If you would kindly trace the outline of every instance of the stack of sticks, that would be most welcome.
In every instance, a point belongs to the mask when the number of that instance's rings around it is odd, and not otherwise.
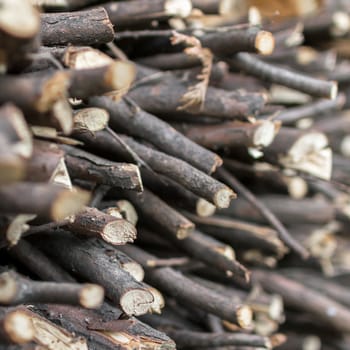
[[[290,350],[350,349],[350,244],[348,228],[350,221],[350,65],[350,7],[346,1],[175,0],[139,0],[106,2],[95,0],[0,0],[0,349],[72,350],[93,349],[194,349],[239,350],[267,349]]]

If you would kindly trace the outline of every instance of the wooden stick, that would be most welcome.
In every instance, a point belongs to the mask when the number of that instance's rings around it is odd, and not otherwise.
[[[106,43],[112,41],[114,37],[114,32],[112,24],[105,9],[101,8],[91,9],[85,11],[81,11],[62,13],[41,14],[41,35],[42,43],[47,46],[64,45],[70,44],[83,46],[84,45],[94,45]]]
[[[134,66],[131,62],[123,61],[114,61],[107,65],[89,69],[75,69],[70,71],[70,82],[69,93],[71,97],[85,99],[91,96],[100,95],[110,92],[114,92],[119,91],[126,92],[129,88],[135,77],[136,72]]]
[[[15,309],[9,309],[4,307],[0,307],[0,335],[1,343],[14,344],[20,344],[27,343],[33,340],[35,334],[31,319],[21,308]]]
[[[116,103],[106,97],[95,97],[89,100],[92,105],[105,109],[109,112],[111,120],[111,126],[117,130],[125,130],[131,135],[144,139],[170,155],[174,156],[186,161],[201,170],[207,173],[213,173],[216,168],[222,164],[221,158],[213,153],[196,144],[178,132],[169,125],[152,115],[144,111],[124,100]]]
[[[117,7],[112,1],[103,5],[107,12],[112,23],[118,28],[123,28],[147,25],[153,21],[151,20],[164,20],[175,16],[178,17],[186,17],[190,14],[192,7],[191,1],[187,0],[155,0],[150,3],[137,0],[132,3],[128,1],[120,1]]]
[[[18,274],[13,271],[5,272],[0,275],[1,286],[0,289],[1,290],[0,303],[4,305],[16,305],[30,303],[53,303],[75,305],[80,305],[87,308],[97,308],[102,304],[104,297],[104,293],[103,288],[98,285],[92,284],[80,284],[33,281]]]
[[[311,314],[326,323],[329,327],[341,332],[348,332],[350,327],[349,318],[350,320],[350,310],[341,305],[320,293],[304,287],[304,285],[282,276],[278,274],[269,272],[267,273],[261,270],[253,272],[252,277],[253,280],[259,281],[266,290],[280,294],[283,298],[287,306],[293,307]],[[305,302],[300,303],[300,298],[302,297]]]
[[[66,226],[68,230],[76,234],[85,236],[100,237],[105,241],[113,245],[125,244],[133,241],[136,237],[136,230],[134,226],[126,220],[117,218],[113,216],[104,213],[95,208],[87,207],[75,215],[73,220]]]
[[[60,147],[64,150],[66,154],[65,158],[68,170],[73,178],[77,178],[84,179],[111,186],[127,189],[132,189],[138,191],[142,191],[142,183],[138,167],[133,164],[112,162],[89,153],[67,145],[61,145]]]
[[[265,206],[244,186],[231,174],[225,170],[219,170],[219,176],[227,183],[237,189],[238,193],[245,197],[252,205],[260,211],[260,212],[277,231],[281,240],[289,247],[304,258],[307,258],[309,255],[305,248],[292,238],[286,229],[273,213]]]
[[[179,183],[192,192],[214,204],[219,208],[225,208],[229,206],[231,199],[235,198],[235,193],[228,187],[213,178],[191,166],[187,163],[174,157],[169,156],[164,153],[154,150],[137,142],[131,138],[126,136],[121,136],[125,143],[139,155],[147,165],[148,165],[155,171]]]
[[[149,290],[140,282],[136,281],[131,275],[122,268],[117,260],[112,258],[107,253],[113,250],[112,246],[107,246],[100,241],[95,239],[81,240],[63,232],[48,236],[43,241],[42,237],[37,239],[34,235],[35,242],[45,253],[50,255],[64,267],[84,278],[100,285],[104,287],[107,297],[112,300],[115,304],[120,306],[125,313],[129,315],[140,315],[146,313],[149,309],[154,300],[153,296]]]
[[[39,50],[39,44],[38,35],[40,28],[40,20],[39,13],[36,11],[28,0],[20,1],[22,0],[3,0],[0,14],[1,18],[0,25],[0,39],[2,44],[0,51],[0,72],[13,71],[17,71],[21,70],[31,63],[30,54]]]
[[[26,182],[22,182],[2,187],[0,189],[0,210],[4,213],[21,213],[36,214],[40,220],[58,221],[81,210],[87,203],[89,200],[89,193],[85,191],[76,189],[71,191],[59,186],[53,185],[39,184]],[[18,193],[22,194],[20,198],[18,198]]]
[[[147,266],[147,261],[156,259],[155,257],[134,246],[126,245],[120,249],[139,262],[146,269],[146,277],[152,285],[154,285],[161,290],[183,302],[185,302],[200,308],[232,322],[237,322],[240,327],[245,328],[249,328],[251,324],[251,309],[245,305],[238,305],[230,300],[192,281],[180,273],[171,268],[167,267],[152,269]]]
[[[59,265],[55,263],[40,251],[37,247],[26,240],[22,238],[19,242],[8,251],[12,258],[24,265],[32,272],[37,276],[46,281],[65,282],[75,282],[75,280],[63,269]]]
[[[280,84],[306,93],[316,97],[325,97],[331,99],[335,99],[337,95],[337,86],[336,82],[323,81],[300,74],[263,62],[257,58],[247,53],[238,53],[231,62],[233,65],[249,74],[271,82]]]
[[[234,346],[243,347],[243,346],[266,349],[272,349],[271,343],[268,337],[265,337],[258,335],[242,333],[211,333],[197,332],[186,330],[178,330],[167,328],[166,331],[169,336],[176,342],[177,346],[181,348],[204,347],[209,347]]]
[[[122,194],[130,200],[144,220],[149,221],[158,225],[164,230],[164,232],[178,239],[184,239],[189,236],[194,228],[194,224],[158,197],[148,190],[146,188],[142,194],[138,195],[129,191]]]

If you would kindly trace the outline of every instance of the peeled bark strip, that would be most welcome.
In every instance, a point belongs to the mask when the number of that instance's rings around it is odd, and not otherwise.
[[[10,308],[0,307],[0,342],[7,344],[22,344],[27,343],[34,340],[35,332],[32,323],[31,317],[27,315],[25,311],[21,308],[14,309]]]
[[[118,29],[146,25],[146,26],[155,20],[164,20],[175,16],[178,17],[186,17],[190,14],[192,7],[191,0],[154,0],[151,2],[145,2],[141,0],[136,0],[132,2],[128,1],[121,1],[117,3],[111,2],[102,5],[106,10],[113,25]]]
[[[25,175],[25,160],[31,156],[33,147],[32,144],[32,136],[21,111],[11,104],[6,104],[0,108],[0,143],[1,147],[0,154],[0,184],[4,184],[23,179]]]
[[[337,95],[338,90],[336,81],[330,82],[317,79],[281,68],[271,64],[263,62],[257,58],[247,53],[239,53],[231,60],[231,64],[249,74],[270,82],[280,84],[306,93],[316,97],[325,97],[331,99],[335,99]]]
[[[59,186],[46,184],[41,184],[25,182],[13,184],[0,188],[0,210],[4,213],[19,213],[36,214],[40,220],[54,221],[58,221],[81,210],[87,203],[89,199],[89,193],[85,191],[78,189],[71,191]],[[18,194],[21,194],[19,198]]]
[[[137,142],[131,138],[126,136],[121,136],[125,143],[141,157],[145,162],[149,166],[156,172],[166,176],[179,183],[190,191],[214,204],[219,208],[225,208],[229,206],[231,199],[235,198],[235,193],[228,187],[217,180],[198,170],[187,163],[174,157],[169,156],[161,152],[152,149]]]
[[[50,46],[71,44],[79,46],[88,45],[94,45],[108,43],[114,39],[114,32],[112,24],[105,9],[101,8],[91,9],[85,11],[81,11],[62,13],[41,14],[41,37],[43,45]]]
[[[178,347],[183,348],[189,348],[196,347],[200,348],[204,347],[222,347],[227,346],[250,347],[266,349],[271,349],[271,343],[268,337],[264,337],[259,335],[242,333],[210,333],[198,332],[187,330],[178,330],[167,328],[166,332],[176,343]]]
[[[256,208],[277,231],[281,240],[289,247],[297,253],[304,258],[308,258],[309,254],[305,248],[299,243],[291,237],[287,230],[278,219],[262,202],[258,201],[254,194],[251,192],[243,185],[231,174],[225,170],[221,170],[219,176],[227,183],[231,186],[235,186],[240,194]]]
[[[222,148],[241,147],[239,146],[250,147],[257,147],[255,148],[265,147],[271,144],[279,129],[278,123],[275,123],[268,120],[259,120],[253,123],[248,123],[237,121],[229,122],[220,124],[206,125],[180,124],[179,128],[185,135],[195,142],[205,147],[215,150]]]
[[[127,95],[136,102],[140,107],[148,112],[167,118],[177,116],[186,117],[186,114],[182,108],[183,103],[182,100],[192,82],[183,83],[179,79],[175,79],[168,73],[163,73],[162,77],[157,77],[157,79],[152,81],[142,83],[142,81],[132,89]],[[232,91],[230,92],[209,86],[206,92],[205,99],[201,107],[195,114],[199,114],[220,119],[235,119],[237,118],[245,120],[248,116],[252,116],[258,113],[263,107],[265,103],[265,99],[264,95],[256,93],[257,94]]]
[[[21,276],[13,271],[1,273],[0,276],[0,303],[4,305],[14,305],[36,303],[53,303],[75,305],[80,305],[89,308],[97,308],[102,304],[104,297],[104,291],[100,286],[92,284],[81,284],[45,282],[34,281]]]
[[[28,240],[21,239],[15,246],[8,250],[11,257],[23,264],[29,270],[41,279],[46,281],[65,282],[75,282],[75,280],[64,270],[57,264],[52,261],[45,255],[35,246],[27,241]]]
[[[157,147],[166,153],[186,161],[206,173],[211,173],[215,171],[217,167],[221,165],[222,161],[220,157],[212,152],[207,150],[193,142],[177,131],[168,124],[163,121],[131,104],[124,100],[122,100],[117,103],[106,97],[94,97],[88,101],[94,106],[106,109],[109,113],[111,126],[117,130],[125,130],[131,135],[144,139]]]
[[[200,41],[203,47],[207,47],[215,54],[219,56],[228,56],[238,52],[246,52],[259,53],[265,55],[270,55],[274,49],[274,38],[272,33],[265,31],[263,31],[256,27],[252,27],[245,29],[230,29],[214,31],[213,33],[204,33],[196,36]]]
[[[160,290],[174,297],[178,300],[182,302],[188,303],[206,311],[229,321],[237,323],[241,328],[247,328],[251,327],[252,315],[250,308],[243,304],[237,304],[229,299],[202,286],[194,282],[172,268],[166,267],[157,268],[153,269],[147,266],[147,260],[155,260],[155,257],[134,246],[125,245],[120,249],[139,262],[146,269],[146,279]]]
[[[31,63],[30,55],[31,53],[35,53],[39,48],[39,43],[38,36],[40,28],[40,19],[39,14],[33,7],[28,0],[3,0],[0,11],[0,39],[1,43],[0,54],[0,72],[13,71],[17,71],[22,69]]]
[[[127,244],[125,243],[132,242],[136,237],[136,229],[132,224],[125,220],[116,218],[113,216],[104,213],[95,208],[89,208],[87,207],[75,215],[73,221],[67,225],[67,229],[72,232],[84,236],[100,237],[105,241],[111,244],[116,245]]]
[[[126,189],[131,189],[137,191],[142,191],[143,188],[139,170],[137,166],[133,164],[112,162],[94,155],[82,150],[66,145],[62,145],[61,147],[66,153],[65,159],[69,172],[73,178],[77,178],[111,186]]]
[[[55,323],[49,321],[47,318],[43,317],[29,309],[25,309],[21,309],[30,320],[32,325],[34,329],[34,342],[45,349],[52,349],[56,348],[61,349],[84,350],[88,350],[87,344],[87,340],[84,338],[76,335],[75,333],[67,331],[65,328],[59,326]]]
[[[282,165],[283,167],[292,169],[310,174],[325,180],[329,180],[331,176],[332,166],[332,151],[329,147],[326,135],[322,133],[314,131],[304,131],[292,128],[282,127],[277,135],[271,145],[264,150],[265,159],[272,163],[276,163]]]
[[[283,298],[286,305],[306,312],[314,316],[331,328],[340,332],[349,332],[350,328],[350,310],[326,296],[316,291],[305,287],[304,285],[272,272],[267,273],[261,270],[252,272],[252,279],[258,281],[268,291],[280,294]],[[303,303],[299,302],[303,299]]]
[[[104,66],[88,69],[76,69],[70,71],[70,80],[69,95],[76,98],[85,99],[91,96],[100,95],[110,92],[120,92],[125,93],[129,88],[135,77],[135,69],[132,63],[124,61],[113,61],[112,63]]]
[[[194,228],[194,224],[158,197],[148,190],[146,188],[141,195],[129,191],[122,194],[130,200],[144,220],[149,221],[160,226],[164,232],[178,239],[184,239],[189,236]]]
[[[101,242],[95,239],[81,240],[63,232],[58,233],[44,238],[34,240],[46,254],[48,254],[60,263],[65,268],[74,272],[83,278],[98,284],[104,287],[106,295],[115,304],[120,306],[125,313],[129,315],[140,315],[147,313],[154,300],[152,293],[140,282],[136,281],[131,275],[122,268],[117,260],[113,258],[113,248],[107,246]]]

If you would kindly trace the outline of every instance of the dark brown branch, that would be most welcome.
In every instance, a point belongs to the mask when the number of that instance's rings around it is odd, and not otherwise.
[[[52,303],[74,305],[80,305],[89,308],[97,308],[102,304],[104,297],[104,291],[100,286],[93,284],[62,283],[34,281],[26,278],[12,271],[8,272],[5,272],[0,275],[0,303],[4,305],[14,305],[36,303]]]
[[[59,186],[46,184],[40,184],[25,182],[5,186],[0,188],[0,210],[4,213],[21,213],[36,214],[40,220],[54,221],[58,221],[81,210],[89,201],[89,193],[85,191],[76,189],[73,192],[67,189]]]
[[[213,173],[216,168],[222,164],[221,158],[215,154],[196,144],[184,136],[169,125],[154,116],[123,100],[117,103],[106,97],[97,97],[90,99],[90,103],[95,106],[106,109],[110,114],[111,122],[111,126],[119,130],[125,130],[131,135],[139,137],[149,142],[168,154],[184,160],[201,170],[207,173]]]
[[[113,1],[102,5],[106,10],[112,23],[118,29],[138,26],[148,25],[155,20],[165,20],[175,16],[180,17],[186,17],[190,14],[192,7],[191,1],[187,0],[154,0],[151,2],[147,2],[137,0],[132,2],[128,1],[121,1],[116,5]]]
[[[332,99],[335,99],[337,95],[337,86],[336,82],[330,82],[317,79],[281,68],[274,65],[263,62],[257,58],[247,53],[239,53],[231,60],[231,64],[251,75],[253,75],[267,81],[283,85],[306,93],[318,97],[324,97]]]
[[[35,238],[35,242],[44,252],[52,257],[65,268],[73,272],[86,279],[103,286],[107,297],[112,300],[115,304],[120,306],[125,313],[129,315],[140,315],[148,312],[154,300],[153,296],[149,290],[140,282],[136,281],[132,276],[121,267],[119,261],[113,258],[113,247],[106,245],[102,242],[95,239],[81,240],[63,232],[58,232],[53,235],[44,237]]]
[[[130,200],[144,220],[149,221],[160,226],[164,230],[164,234],[168,234],[179,239],[183,239],[190,235],[194,228],[194,224],[158,197],[148,190],[146,188],[142,194],[138,194],[130,192],[124,192],[123,195]]]
[[[308,258],[309,254],[306,249],[291,237],[287,230],[273,213],[261,202],[256,198],[252,192],[251,192],[231,174],[227,171],[223,169],[218,172],[219,176],[229,185],[234,187],[237,191],[240,194],[265,217],[268,221],[277,231],[281,240],[289,247],[304,258]]]
[[[127,221],[102,212],[95,208],[89,208],[87,207],[74,216],[74,219],[67,225],[67,229],[72,232],[84,236],[100,237],[105,241],[111,244],[116,245],[125,244],[133,241],[136,237],[136,230],[134,226]]]
[[[143,109],[150,113],[156,114],[168,119],[175,116],[186,117],[186,113],[182,108],[183,104],[182,99],[193,82],[183,82],[168,72],[157,74],[157,78],[152,79],[151,75],[148,82],[136,81],[135,86],[127,95],[132,99]],[[239,118],[244,120],[249,116],[255,115],[261,110],[265,103],[265,96],[261,94],[247,93],[236,91],[227,91],[209,86],[206,92],[204,101],[201,107],[194,113],[188,110],[187,115],[199,114],[220,119],[234,119]]]
[[[250,308],[243,304],[237,304],[231,300],[200,285],[192,281],[180,273],[169,267],[165,267],[153,269],[147,266],[147,261],[156,259],[154,256],[134,246],[126,245],[120,249],[139,262],[146,269],[146,277],[151,284],[182,302],[188,303],[208,312],[218,316],[229,321],[237,323],[241,328],[249,328],[251,324],[251,312]]]
[[[166,332],[176,343],[179,348],[186,348],[199,347],[197,348],[205,347],[220,347],[227,346],[250,347],[266,349],[272,349],[271,344],[269,338],[258,335],[253,334],[239,333],[211,333],[197,332],[186,330],[178,330],[167,328]]]
[[[306,312],[312,315],[330,327],[341,332],[349,332],[350,326],[350,310],[326,296],[309,288],[306,288],[304,285],[275,273],[260,271],[256,271],[252,273],[252,279],[258,281],[268,291],[280,294],[283,298],[287,306],[293,307]],[[300,300],[304,300],[301,304]]]
[[[75,280],[64,270],[59,265],[55,263],[51,260],[45,255],[34,245],[30,243],[26,240],[22,239],[13,247],[8,251],[12,258],[19,262],[25,266],[32,272],[41,279],[46,281],[65,282],[75,282]]]
[[[80,46],[87,45],[93,45],[106,43],[112,41],[114,37],[114,32],[112,24],[105,9],[99,8],[77,12],[41,14],[41,37],[43,45],[50,46],[71,44]]]
[[[69,173],[73,178],[77,178],[95,182],[101,184],[109,185],[109,186],[135,190],[138,191],[142,191],[142,183],[138,167],[133,164],[112,162],[94,155],[82,150],[66,145],[61,145],[66,154],[65,158]]]
[[[16,309],[10,308],[0,307],[0,343],[11,344],[20,344],[27,343],[34,340],[35,332],[30,315],[29,317],[21,307]]]
[[[235,198],[235,193],[230,188],[204,173],[198,170],[187,163],[174,157],[169,156],[163,153],[141,144],[131,138],[123,135],[122,138],[128,146],[140,156],[147,165],[151,167],[154,171],[163,175],[179,183],[192,192],[214,204],[219,208],[225,208],[229,206],[231,199]]]

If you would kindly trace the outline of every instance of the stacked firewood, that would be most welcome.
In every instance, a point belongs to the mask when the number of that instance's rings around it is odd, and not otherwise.
[[[0,349],[202,349],[251,350],[255,349],[304,350],[350,349],[350,244],[348,228],[350,221],[350,79],[350,7],[346,1],[172,0],[139,0],[106,2],[95,0],[0,0]]]

